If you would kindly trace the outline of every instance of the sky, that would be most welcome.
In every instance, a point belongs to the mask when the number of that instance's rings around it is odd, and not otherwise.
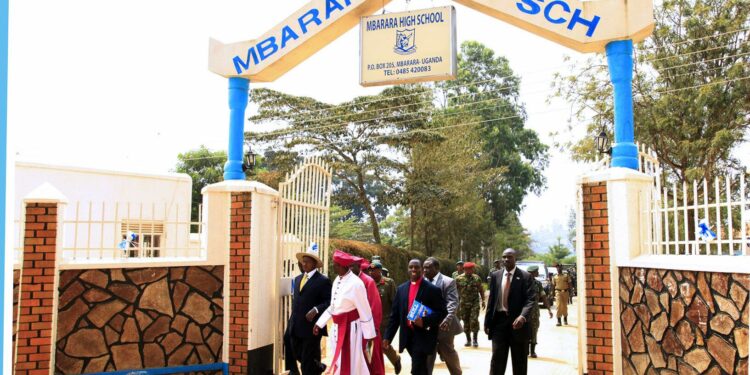
[[[9,151],[16,160],[94,168],[157,173],[168,172],[174,168],[179,153],[205,145],[212,149],[227,149],[228,133],[227,80],[208,71],[208,41],[210,37],[226,43],[253,39],[271,28],[307,2],[303,0],[252,1],[228,0],[217,1],[135,0],[24,0],[10,2],[8,123],[9,127]],[[563,55],[577,59],[585,56],[448,0],[396,0],[385,7],[388,12],[451,5],[456,6],[458,42],[475,39],[508,58],[512,67],[522,78],[521,96],[529,116],[526,125],[538,132],[543,142],[552,143],[549,133],[566,127],[569,107],[563,102],[546,103],[553,73],[564,70]],[[376,93],[383,88],[362,88],[358,82],[359,27],[355,27],[275,82],[250,86],[266,87],[296,95],[311,96],[330,103],[338,103],[359,95]],[[543,194],[526,198],[521,222],[533,233],[564,227],[575,201],[576,178],[591,167],[572,162],[565,152],[551,150],[550,164],[545,172],[548,186]],[[750,156],[750,146],[740,151]]]

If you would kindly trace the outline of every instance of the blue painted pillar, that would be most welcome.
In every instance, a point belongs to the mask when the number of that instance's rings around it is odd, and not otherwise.
[[[611,167],[623,167],[638,170],[638,151],[634,141],[633,98],[632,92],[633,46],[632,40],[610,42],[606,47],[606,51],[611,80],[614,87],[614,142],[612,150]]]
[[[249,80],[244,78],[234,77],[229,79],[229,96],[230,120],[228,154],[228,159],[224,167],[224,180],[245,180],[245,174],[242,168],[243,162],[244,129],[245,115],[245,111],[248,103],[249,85]]]
[[[9,0],[0,0],[0,244],[3,248],[0,251],[0,357],[3,357],[6,339],[9,344],[11,335],[4,332],[4,325],[6,317],[4,316],[5,290],[10,286],[5,283],[5,276],[6,262],[9,262],[9,257],[6,253],[6,249],[14,247],[5,247],[6,235],[6,214],[7,172],[6,167],[7,161],[6,157],[7,153],[7,90],[8,68],[8,50]],[[10,370],[10,363],[3,364],[0,360],[0,374]],[[13,251],[9,255],[12,262]]]

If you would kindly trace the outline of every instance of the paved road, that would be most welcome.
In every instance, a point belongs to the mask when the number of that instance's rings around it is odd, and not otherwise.
[[[577,298],[574,298],[574,304],[569,306],[569,326],[555,327],[556,319],[549,319],[546,310],[542,310],[542,319],[538,339],[539,343],[536,350],[539,357],[535,359],[529,358],[529,365],[528,374],[559,375],[577,375],[578,348],[577,321]],[[480,332],[478,349],[464,347],[466,340],[463,334],[456,336],[455,344],[460,356],[463,371],[465,375],[488,374],[491,355],[491,343],[484,334]],[[449,373],[444,363],[437,360],[433,375],[448,375]],[[409,374],[410,366],[410,358],[405,351],[402,357],[402,364],[404,368],[400,374]],[[385,359],[387,374],[394,374],[393,369],[388,360]],[[506,373],[511,374],[510,363]],[[479,316],[484,317],[484,311]]]

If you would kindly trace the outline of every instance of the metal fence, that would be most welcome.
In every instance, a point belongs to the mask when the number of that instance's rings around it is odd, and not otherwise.
[[[695,181],[691,183],[664,183],[661,166],[656,153],[651,149],[639,144],[639,171],[654,178],[648,206],[643,213],[641,224],[646,240],[645,248],[649,254],[686,255],[750,255],[750,192],[744,175],[718,177],[713,181]],[[594,164],[594,169],[599,170],[609,167],[611,159],[607,156]]]
[[[679,184],[675,183],[667,187],[661,187],[653,193],[650,210],[650,224],[648,249],[653,254],[732,255],[750,255],[750,195],[744,173],[737,176],[716,177],[712,182],[705,181]],[[660,179],[656,177],[657,185]]]
[[[204,223],[190,221],[190,207],[183,208],[175,204],[160,203],[84,202],[80,201],[61,206],[62,220],[59,248],[60,260],[61,264],[104,262],[137,262],[146,259],[158,260],[187,259],[204,259],[208,255],[202,240]],[[14,223],[14,264],[19,265],[22,259],[25,219],[23,205],[18,209]]]

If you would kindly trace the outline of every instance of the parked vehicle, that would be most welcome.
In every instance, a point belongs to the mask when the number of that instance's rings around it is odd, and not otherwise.
[[[540,281],[544,289],[548,296],[550,295],[549,292],[550,285],[549,272],[555,269],[548,269],[543,261],[520,261],[516,263],[516,266],[526,271],[527,271],[530,266],[534,265],[538,266],[539,270],[539,275],[535,278]]]

